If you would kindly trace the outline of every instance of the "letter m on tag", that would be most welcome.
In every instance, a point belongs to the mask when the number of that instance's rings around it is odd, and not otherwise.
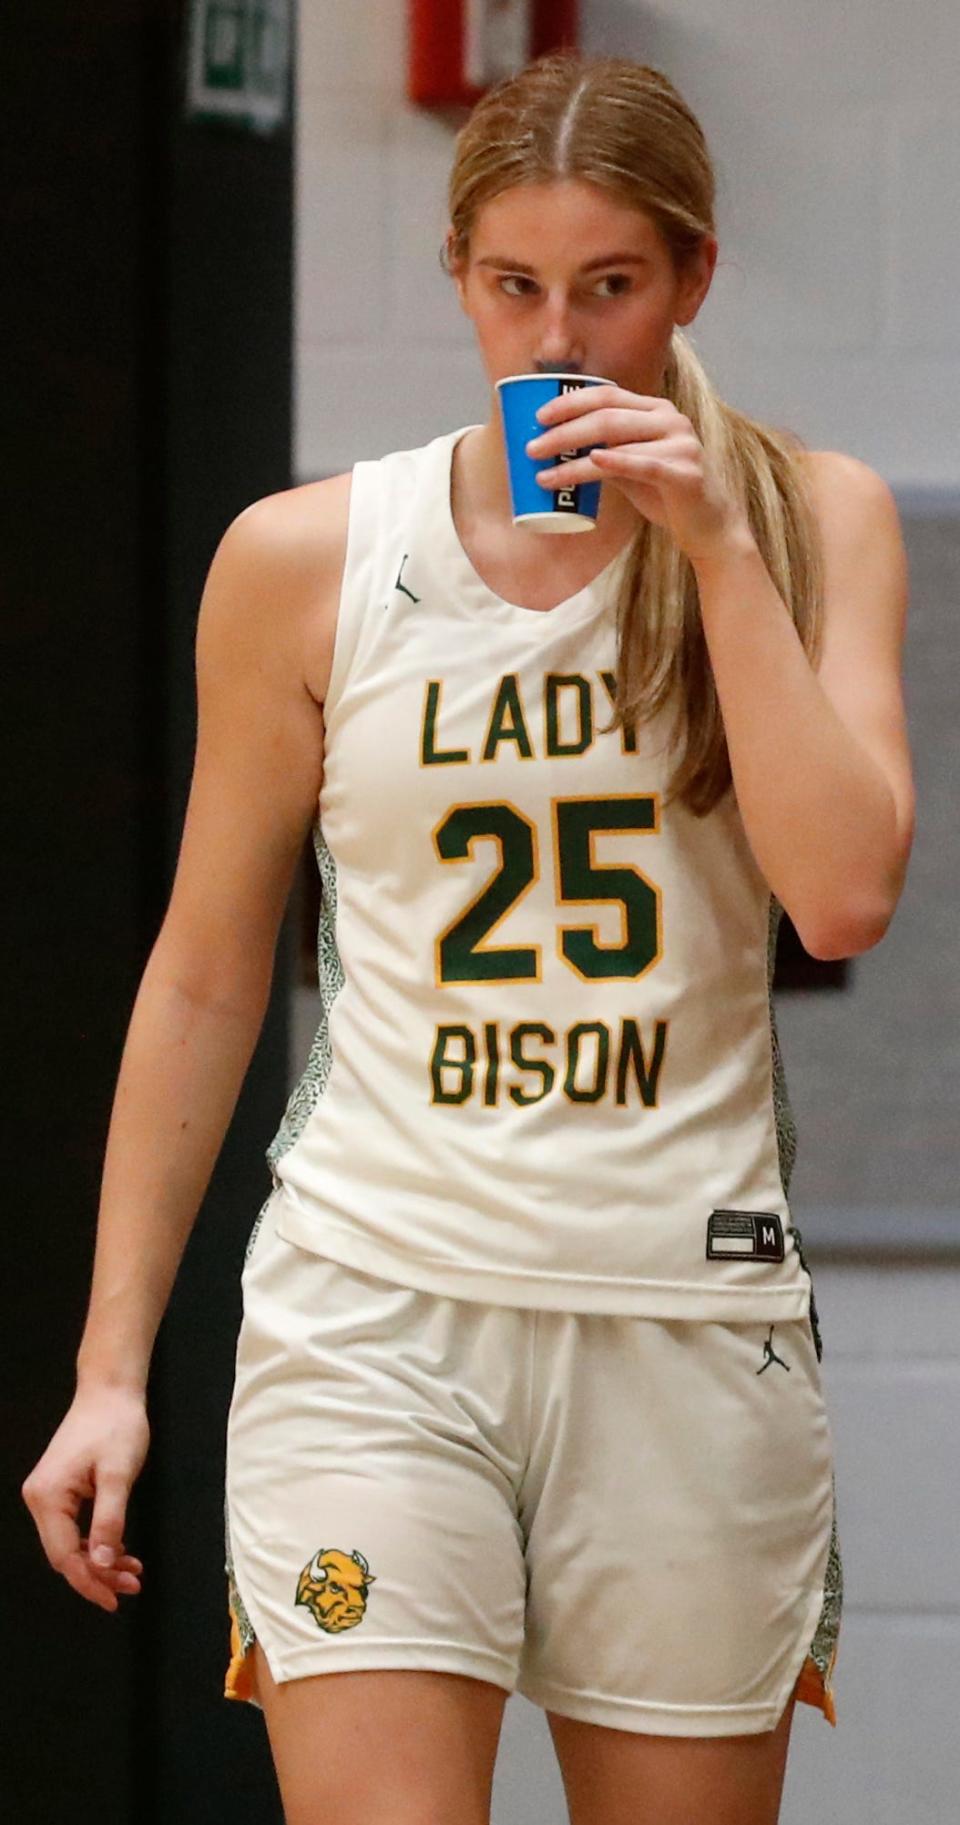
[[[778,1214],[766,1212],[748,1212],[726,1208],[713,1210],[708,1221],[706,1251],[706,1259],[751,1258],[768,1261],[783,1261],[785,1257],[782,1222]]]

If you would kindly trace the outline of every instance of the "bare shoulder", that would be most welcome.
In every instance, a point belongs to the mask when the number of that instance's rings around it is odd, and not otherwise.
[[[803,451],[802,468],[809,480],[811,498],[821,535],[826,574],[827,618],[839,619],[846,603],[851,614],[856,601],[859,616],[865,612],[864,594],[899,641],[903,635],[909,585],[908,559],[895,494],[885,478],[860,459],[838,451]]]
[[[287,634],[302,666],[304,682],[317,703],[323,704],[329,679],[346,545],[352,471],[347,471],[258,498],[238,514],[225,532],[223,544],[230,542],[236,563],[259,572],[271,595],[271,618],[276,634]]]
[[[828,619],[839,620],[846,609],[861,616],[868,610],[864,595],[898,642],[903,636],[909,586],[909,565],[897,502],[889,482],[862,460],[838,451],[804,451],[801,466],[810,483],[810,497],[820,533],[826,576],[826,608]]]
[[[840,451],[804,449],[797,454],[801,467],[807,476],[819,516],[833,520],[838,509],[860,506],[897,517],[895,496],[887,481],[862,459]]]

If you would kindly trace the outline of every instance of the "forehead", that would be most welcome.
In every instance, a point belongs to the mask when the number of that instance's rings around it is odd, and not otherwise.
[[[609,248],[628,249],[655,258],[664,252],[655,223],[642,209],[587,181],[567,179],[546,183],[518,184],[483,203],[476,214],[471,239],[474,256],[509,250],[516,255],[535,259],[538,251],[577,251],[584,260]]]

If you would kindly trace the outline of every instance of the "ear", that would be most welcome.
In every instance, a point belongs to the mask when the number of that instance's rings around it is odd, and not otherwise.
[[[445,237],[445,243],[446,257],[449,264],[451,275],[455,284],[461,309],[466,312],[466,307],[462,274],[454,262],[453,250],[454,238],[452,227],[448,227]]]
[[[716,235],[708,234],[704,236],[681,290],[676,321],[683,326],[693,321],[699,312],[711,285],[718,255],[718,241]]]

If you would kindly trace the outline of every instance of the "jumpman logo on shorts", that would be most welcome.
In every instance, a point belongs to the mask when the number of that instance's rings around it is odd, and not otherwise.
[[[419,603],[420,598],[414,595],[401,581],[403,567],[409,555],[408,553],[404,553],[398,573],[398,576],[394,586],[395,591],[400,591],[408,596],[409,599],[415,604]],[[385,609],[389,607],[389,603],[384,605]]]
[[[774,1325],[771,1323],[769,1335],[764,1344],[765,1360],[761,1368],[756,1371],[757,1375],[763,1373],[772,1362],[776,1361],[790,1373],[790,1367],[777,1354],[773,1348],[772,1339]]]

